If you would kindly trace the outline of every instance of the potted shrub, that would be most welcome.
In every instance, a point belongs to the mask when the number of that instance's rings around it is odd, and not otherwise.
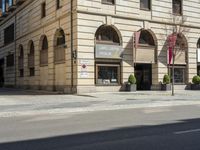
[[[164,75],[163,79],[163,83],[161,85],[161,90],[166,91],[172,90],[171,89],[170,76],[166,74],[167,75]]]
[[[136,83],[136,79],[134,75],[132,74],[131,74],[128,79],[128,84],[126,86],[127,91],[136,91],[137,86]]]
[[[200,77],[197,75],[193,77],[191,87],[192,90],[200,90]]]

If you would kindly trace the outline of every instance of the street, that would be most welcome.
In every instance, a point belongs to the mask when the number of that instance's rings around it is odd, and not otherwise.
[[[184,106],[165,106],[165,107],[125,109],[115,110],[97,111],[89,112],[58,114],[32,115],[26,116],[4,117],[0,118],[0,150],[200,150],[200,105],[186,105]]]

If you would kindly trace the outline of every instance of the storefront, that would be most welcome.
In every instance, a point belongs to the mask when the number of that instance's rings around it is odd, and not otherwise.
[[[105,86],[104,85],[114,86],[117,85],[121,85],[121,63],[122,59],[121,55],[123,51],[123,50],[119,34],[114,27],[110,26],[108,26],[102,25],[97,31],[95,37],[96,37],[95,50],[95,80],[96,78],[95,83],[97,85]]]
[[[137,90],[151,90],[152,80],[152,64],[156,64],[156,60],[157,56],[156,51],[156,39],[150,31],[146,30],[141,30],[140,33],[139,43],[137,49],[134,50],[135,58],[135,67],[134,65],[136,80],[137,78]]]

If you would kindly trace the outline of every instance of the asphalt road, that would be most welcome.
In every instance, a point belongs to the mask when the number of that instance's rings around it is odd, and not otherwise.
[[[4,118],[0,118],[0,150],[200,150],[200,106],[194,106],[159,107],[155,108],[132,109],[109,111],[103,111],[83,113],[71,113],[60,115],[53,114],[45,115],[39,115]]]

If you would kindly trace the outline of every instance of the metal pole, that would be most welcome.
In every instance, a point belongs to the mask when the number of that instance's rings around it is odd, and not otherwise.
[[[172,51],[173,57],[172,70],[172,96],[174,96],[174,64],[175,60],[174,47],[173,47]]]

